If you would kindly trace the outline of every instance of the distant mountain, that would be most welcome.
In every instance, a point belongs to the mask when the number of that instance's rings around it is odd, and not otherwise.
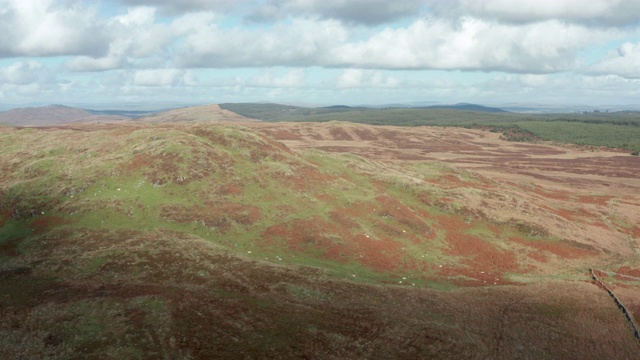
[[[49,105],[51,106],[19,108],[0,113],[0,124],[15,126],[38,126],[59,125],[74,122],[120,121],[128,119],[127,117],[112,115],[96,115],[87,110],[59,105]]]
[[[349,109],[353,108],[351,106],[343,105],[334,105],[330,106],[327,106],[322,108],[329,109]]]
[[[99,110],[85,109],[89,112],[94,115],[113,115],[130,118],[138,118],[155,115],[161,112],[168,111],[172,109],[156,110],[127,110],[113,109]]]
[[[423,107],[421,108],[438,109],[451,109],[458,110],[479,112],[498,113],[505,113],[510,112],[503,109],[494,107],[489,107],[481,105],[476,104],[464,103],[457,103],[459,104],[447,105],[435,105]]]

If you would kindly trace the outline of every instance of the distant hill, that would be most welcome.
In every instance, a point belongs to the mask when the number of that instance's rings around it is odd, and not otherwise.
[[[171,109],[159,110],[155,111],[147,110],[113,110],[109,109],[103,110],[99,110],[85,109],[89,112],[94,115],[113,115],[130,118],[139,118],[147,116],[151,116],[157,114],[161,112],[170,110]]]
[[[266,103],[224,103],[219,105],[221,108],[249,118],[258,119],[266,121],[287,121],[298,120],[306,116],[311,116],[338,113],[355,112],[365,110],[373,110],[373,109],[361,107],[351,107],[343,105],[337,105],[325,107],[306,107]]]
[[[323,107],[326,109],[351,109],[352,107],[344,105],[331,105],[333,106],[329,106]]]
[[[211,104],[212,105],[207,105],[187,107],[169,110],[141,118],[140,121],[157,122],[181,122],[204,121],[228,121],[249,120],[253,120],[241,115],[221,108],[219,105]]]
[[[505,113],[510,112],[503,109],[475,104],[465,103],[460,103],[452,105],[434,105],[421,108],[438,109],[450,109],[466,111],[482,112],[495,113]]]
[[[335,105],[323,107],[303,107],[287,105],[254,103],[222,103],[220,107],[246,117],[268,121],[315,121],[315,117],[328,117],[327,120],[337,119],[335,115],[340,114],[340,118],[345,118],[345,120],[365,114],[368,116],[381,110],[380,108],[364,107],[352,107],[344,105]],[[455,110],[482,113],[510,113],[502,109],[474,104],[461,103],[453,105],[415,106],[401,107],[388,107],[383,110],[393,109],[421,111],[433,109],[438,110]]]
[[[97,115],[86,110],[77,108],[69,107],[61,105],[49,105],[51,106],[35,107],[19,108],[0,113],[0,124],[15,126],[38,126],[59,125],[74,122],[95,122],[102,121],[107,122],[125,120],[129,118],[116,115]]]

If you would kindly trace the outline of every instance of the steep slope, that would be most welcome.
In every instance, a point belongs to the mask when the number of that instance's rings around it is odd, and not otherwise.
[[[357,358],[515,358],[566,357],[567,349],[575,357],[634,357],[639,348],[623,317],[602,290],[589,283],[587,265],[611,263],[617,259],[596,248],[586,248],[537,232],[524,222],[502,223],[452,204],[451,197],[459,193],[447,186],[455,176],[479,187],[491,180],[435,162],[396,164],[312,149],[294,151],[272,138],[276,135],[242,126],[195,123],[154,123],[90,124],[36,129],[0,128],[0,266],[0,317],[7,320],[0,323],[0,356],[4,358],[142,357]]]

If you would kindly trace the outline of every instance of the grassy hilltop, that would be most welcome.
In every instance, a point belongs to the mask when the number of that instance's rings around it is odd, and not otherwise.
[[[590,284],[585,269],[591,265],[632,264],[618,254],[607,255],[597,248],[571,242],[523,220],[500,221],[465,203],[449,186],[454,183],[489,196],[498,196],[499,186],[490,179],[437,162],[393,163],[311,149],[293,151],[263,131],[238,125],[206,123],[123,123],[115,124],[82,124],[52,128],[0,128],[0,318],[0,358],[435,358],[522,358],[557,357],[569,348],[573,357],[618,355],[631,358],[639,349],[626,323],[605,293]],[[619,217],[620,229],[633,229]]]

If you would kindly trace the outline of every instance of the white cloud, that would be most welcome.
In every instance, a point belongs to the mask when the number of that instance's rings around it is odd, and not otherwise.
[[[524,1],[502,0],[428,0],[431,10],[439,16],[459,17],[464,16],[472,16],[488,20],[492,19],[504,22],[519,23],[542,22],[552,20],[593,25],[618,27],[633,24],[637,24],[640,20],[640,2],[636,1],[620,0],[549,0]]]
[[[273,24],[244,27],[240,26],[225,26],[225,17],[220,13],[205,11],[186,13],[169,22],[157,20],[156,7],[142,6],[130,8],[126,13],[105,21],[105,28],[113,37],[107,54],[101,57],[79,56],[67,62],[67,68],[73,71],[99,71],[123,68],[222,68],[302,66],[391,69],[493,71],[524,73],[550,73],[574,70],[583,64],[578,52],[598,43],[623,36],[625,31],[555,20],[520,23],[495,21],[472,16],[449,18],[423,17],[404,27],[388,27],[381,30],[354,28],[339,20],[323,20],[316,17],[292,18]],[[277,8],[284,7],[291,13],[303,13],[306,8],[312,15],[335,6],[366,8],[361,1],[351,2],[344,0],[273,0],[264,5]],[[575,5],[571,0],[564,0],[555,5],[522,5],[540,14],[539,19],[559,14]],[[498,0],[470,2],[469,12],[486,16],[485,12],[498,8],[518,12],[517,7],[507,6]],[[135,3],[155,4],[155,1],[131,1]],[[421,6],[420,0],[405,6]],[[392,2],[382,8],[397,6],[397,2]],[[466,1],[458,0],[456,6],[465,5]],[[580,11],[592,11],[589,5]],[[195,0],[188,7],[197,5]]]
[[[218,12],[225,12],[252,5],[254,1],[246,0],[235,0],[231,1],[227,0],[153,0],[120,0],[121,3],[131,6],[148,6],[158,8],[164,13],[171,15],[179,15],[191,12],[206,11],[214,9]]]
[[[582,76],[578,85],[581,89],[590,94],[599,95],[605,94],[633,98],[632,103],[637,104],[637,97],[640,96],[640,79],[631,79],[625,78],[615,75],[602,75],[598,76]]]
[[[341,89],[348,88],[359,88],[363,87],[370,88],[391,88],[399,86],[402,82],[398,78],[391,76],[385,74],[381,71],[358,69],[345,69],[336,81],[336,87]]]
[[[27,96],[38,93],[49,96],[66,92],[67,96],[90,98],[93,91],[115,97],[203,97],[209,93],[262,96],[293,97],[317,96],[322,103],[329,95],[341,101],[345,94],[367,100],[376,94],[384,99],[431,96],[440,100],[450,96],[459,101],[482,98],[519,96],[526,99],[532,96],[558,99],[565,95],[591,94],[600,98],[617,96],[622,99],[639,92],[640,65],[640,1],[606,0],[549,0],[527,1],[499,0],[420,0],[398,1],[368,0],[174,0],[123,0],[103,2],[84,0],[0,0],[0,58],[16,58],[15,64],[4,60],[0,73],[0,85],[5,96]],[[592,56],[622,41],[627,42],[597,61]],[[35,58],[62,56],[63,66],[43,65],[61,62]]]
[[[529,74],[501,74],[482,84],[483,89],[486,90],[501,92],[505,94],[513,93],[534,92],[547,92],[553,90],[567,90],[571,85],[574,80],[566,76]]]
[[[79,56],[69,60],[66,64],[67,68],[72,71],[83,72],[89,72],[111,70],[123,67],[127,62],[123,53],[111,53],[104,57],[96,58],[88,56]]]
[[[181,53],[176,60],[178,65],[184,67],[247,67],[316,65],[326,63],[325,58],[329,50],[344,42],[347,38],[347,30],[337,21],[330,20],[320,21],[296,19],[289,23],[283,24],[278,24],[266,31],[262,29],[244,29],[240,28],[224,29],[215,23],[204,24],[185,36],[184,41],[184,46],[180,49]]]
[[[285,88],[295,88],[305,86],[305,73],[303,69],[294,69],[290,70],[283,75],[279,75],[275,69],[270,69],[252,78],[248,81],[247,85],[253,87],[262,87]]]
[[[0,69],[0,82],[5,83],[19,85],[24,85],[36,82],[42,77],[42,73],[43,67],[41,63],[34,61],[20,61],[22,62],[17,62],[5,68]]]
[[[408,17],[418,16],[423,4],[422,0],[389,1],[385,0],[272,0],[256,8],[247,18],[257,21],[271,21],[291,17],[317,17],[325,19],[333,19],[348,23],[375,25],[390,22]]]
[[[638,96],[640,96],[640,79],[627,79],[614,75],[594,76],[566,73],[564,74],[543,75],[517,74],[499,74],[487,81],[475,84],[480,102],[515,101],[526,103],[537,102],[549,104],[568,105],[602,106],[620,104],[635,104]]]
[[[46,97],[62,92],[70,81],[58,78],[57,74],[50,68],[37,61],[31,60],[26,60],[17,62],[0,69],[0,97],[6,101],[11,102],[28,100],[33,101],[35,97],[39,101],[45,101]]]
[[[157,8],[165,14],[173,16],[201,11],[211,11],[228,14],[245,14],[247,19],[257,21],[274,21],[297,17],[333,19],[352,24],[378,25],[412,17],[422,16],[425,10],[439,17],[457,18],[467,16],[488,20],[497,20],[502,22],[525,23],[552,20],[615,27],[637,24],[640,20],[637,15],[640,11],[640,2],[633,0],[549,0],[524,1],[504,0],[414,0],[397,1],[377,0],[237,0],[233,1],[221,0],[119,0],[123,4],[129,6],[149,6]]]
[[[608,53],[606,57],[587,69],[587,73],[600,75],[611,74],[630,79],[640,79],[640,43],[635,43],[627,42],[621,46],[615,51]]]
[[[0,45],[0,56],[8,57],[17,56],[49,56],[82,54],[99,55],[105,53],[109,37],[103,30],[95,9],[85,7],[76,2],[45,0],[0,0]]]
[[[528,24],[520,26],[490,22],[474,18],[462,18],[458,22],[436,19],[422,19],[405,28],[392,29],[388,28],[359,43],[349,43],[332,50],[333,65],[367,67],[372,68],[470,70],[542,73],[571,70],[577,63],[577,52],[593,42],[609,38],[613,36],[611,31],[589,29],[583,26],[566,24],[558,21]]]
[[[2,98],[4,98],[8,101],[15,101],[15,99],[26,97],[38,96],[48,92],[48,91],[35,82],[30,84],[23,85],[9,84],[3,84],[0,87],[0,93],[2,93]]]
[[[158,56],[163,57],[167,56],[166,49],[177,37],[173,30],[166,25],[157,23],[155,7],[138,7],[129,9],[126,14],[116,16],[110,19],[105,26],[106,31],[113,35],[113,39],[109,46],[109,52],[103,57],[79,56],[67,62],[67,68],[72,71],[85,72],[111,70],[131,66],[138,59]]]
[[[179,69],[146,69],[142,70],[134,71],[132,78],[132,84],[136,86],[159,87],[168,86],[189,85],[191,86],[196,84],[197,80],[193,74]]]

